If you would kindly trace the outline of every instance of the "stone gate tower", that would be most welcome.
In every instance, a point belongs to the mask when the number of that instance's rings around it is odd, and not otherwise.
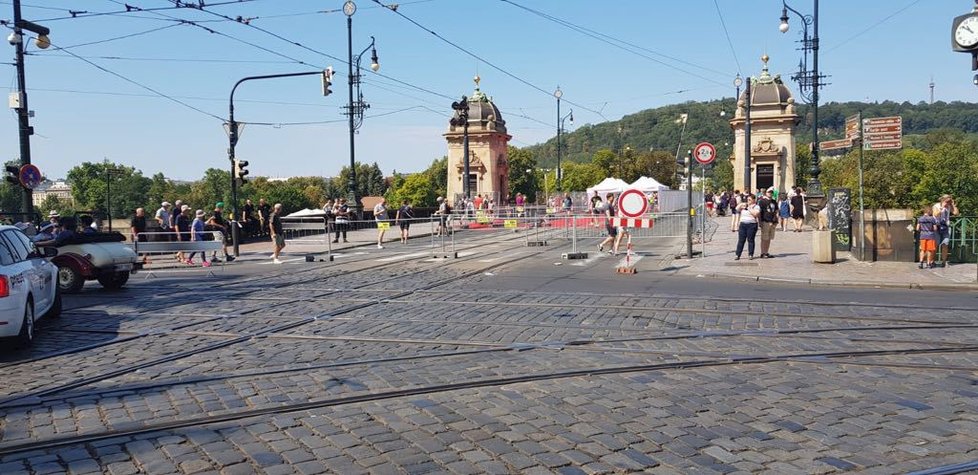
[[[479,90],[480,79],[477,75],[474,79],[476,86],[475,90],[467,100],[468,106],[469,168],[470,191],[473,198],[479,193],[484,197],[491,197],[498,203],[508,201],[509,185],[509,167],[507,145],[512,137],[507,134],[505,122],[490,97]],[[464,194],[463,178],[464,172],[463,149],[463,126],[451,126],[444,135],[448,144],[448,164],[447,199],[455,201]]]
[[[729,123],[735,134],[734,155],[730,158],[733,162],[734,188],[745,191],[753,191],[759,188],[774,187],[782,192],[795,186],[796,155],[794,133],[800,119],[796,114],[795,103],[791,93],[782,81],[780,75],[770,76],[768,69],[769,56],[765,55],[761,57],[763,64],[761,74],[756,78],[748,78],[751,89],[750,104],[746,103],[746,90],[738,98],[736,115]],[[750,146],[751,190],[744,190],[746,107],[750,106],[751,116],[751,142]]]

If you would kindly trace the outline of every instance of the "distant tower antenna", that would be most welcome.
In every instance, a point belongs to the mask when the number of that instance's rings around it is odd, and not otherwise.
[[[932,105],[934,102],[934,92],[935,84],[932,76],[931,75],[931,79],[929,84],[930,92],[930,104]]]

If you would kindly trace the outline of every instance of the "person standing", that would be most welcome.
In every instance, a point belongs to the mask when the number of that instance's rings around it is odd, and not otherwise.
[[[932,207],[924,207],[923,214],[917,221],[917,229],[920,233],[919,240],[920,258],[919,269],[925,268],[925,258],[927,268],[931,268],[935,267],[934,260],[934,256],[936,249],[936,238],[938,234],[938,221],[932,216]]]
[[[168,201],[163,201],[160,208],[155,212],[155,218],[159,225],[161,234],[161,240],[166,241],[170,241],[170,222],[171,224],[170,211],[171,205]]]
[[[270,222],[269,229],[273,244],[273,264],[279,264],[283,263],[279,259],[280,252],[285,246],[284,232],[280,216],[282,211],[282,206],[280,203],[276,203],[272,209],[272,212],[269,218]]]
[[[561,204],[563,210],[566,214],[570,214],[573,206],[573,201],[571,197],[570,193],[565,193]]]
[[[448,235],[447,224],[448,217],[451,211],[447,201],[443,197],[439,196],[437,198],[438,208],[436,212],[438,219],[438,225],[436,231],[436,236]],[[517,199],[518,201],[521,195],[517,193]]]
[[[774,188],[770,187],[765,191],[765,195],[758,200],[758,206],[760,211],[761,251],[760,258],[770,258],[774,257],[770,253],[770,247],[775,235],[778,222],[778,206],[773,196]]]
[[[805,200],[800,187],[796,187],[793,195],[789,198],[790,206],[790,212],[794,227],[793,232],[802,232],[803,223],[805,215]]]
[[[386,230],[386,226],[389,226],[388,219],[388,211],[386,207],[386,198],[381,197],[379,202],[374,206],[373,214],[378,227],[377,248],[380,249],[384,249],[383,240]]]
[[[227,252],[227,244],[229,236],[228,231],[228,223],[223,216],[223,212],[224,202],[218,202],[215,206],[213,214],[206,224],[210,226],[212,231],[220,231],[222,235],[223,254],[227,262],[231,262],[236,258]],[[216,251],[211,261],[219,261],[216,257]]]
[[[748,249],[748,260],[754,260],[755,241],[758,228],[758,218],[760,215],[760,210],[753,195],[747,195],[746,201],[738,205],[736,214],[739,216],[738,239],[734,260],[740,260],[746,242]]]
[[[782,232],[786,231],[787,223],[790,218],[790,204],[785,194],[781,194],[778,198],[778,205],[779,225]]]
[[[954,199],[951,195],[946,194],[941,197],[940,201],[933,206],[934,211],[933,216],[937,222],[938,228],[937,244],[940,254],[940,260],[942,267],[947,267],[951,235],[950,228],[950,220],[952,216],[957,216],[959,212]]]
[[[261,230],[259,234],[263,235],[268,232],[269,220],[271,212],[271,208],[264,198],[260,198],[258,207],[258,211]]]
[[[401,206],[396,213],[396,220],[400,229],[401,235],[401,244],[407,244],[409,236],[409,229],[413,215],[413,210],[408,199],[404,199]]]
[[[333,243],[338,243],[341,233],[342,235],[344,243],[348,243],[347,236],[350,220],[350,212],[346,198],[340,198],[337,204],[334,208],[335,222],[335,233]]]
[[[190,215],[192,211],[189,205],[182,205],[178,215],[175,209],[174,225],[175,235],[177,240],[183,242],[188,242],[192,240],[191,228],[192,222]],[[178,258],[182,262],[190,263],[185,258],[183,251],[178,251]]]
[[[728,202],[731,213],[731,232],[737,232],[739,228],[739,218],[740,220],[739,205],[744,201],[740,194],[740,190],[735,190],[731,196],[729,202]]]
[[[243,209],[241,219],[244,224],[245,233],[249,236],[256,234],[255,229],[255,221],[254,214],[255,208],[251,199],[247,199]]]

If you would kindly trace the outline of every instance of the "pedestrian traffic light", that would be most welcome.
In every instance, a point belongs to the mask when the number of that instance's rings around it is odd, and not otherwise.
[[[333,69],[330,65],[322,74],[322,82],[323,96],[327,96],[331,94],[330,85],[331,87],[333,73]]]
[[[6,173],[5,180],[9,183],[16,186],[21,186],[20,176],[20,167],[15,165],[6,165]]]
[[[249,163],[247,160],[243,160],[235,159],[234,164],[234,178],[240,181],[241,184],[247,183],[245,177],[249,173],[246,168]]]

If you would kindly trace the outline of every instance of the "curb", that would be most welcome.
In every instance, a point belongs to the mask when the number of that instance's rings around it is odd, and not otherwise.
[[[867,281],[836,281],[812,279],[781,277],[770,277],[745,274],[723,273],[696,273],[695,277],[719,279],[732,278],[749,281],[796,284],[825,287],[869,288],[888,289],[916,290],[939,291],[978,290],[978,283],[891,283]],[[693,271],[684,272],[680,270],[672,274],[676,275],[690,276]]]

